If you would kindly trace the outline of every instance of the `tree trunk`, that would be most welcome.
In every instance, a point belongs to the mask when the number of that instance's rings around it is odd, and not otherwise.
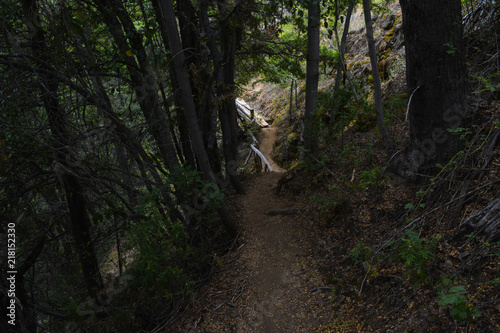
[[[293,99],[294,85],[295,81],[293,78],[291,81],[290,90],[289,104],[289,108],[288,121],[290,125],[292,123],[293,109]]]
[[[380,77],[379,73],[378,62],[375,45],[371,15],[370,0],[363,0],[363,5],[366,29],[366,33],[371,64],[374,88],[374,97],[376,114],[378,126],[380,132],[384,143],[387,154],[390,155],[393,150],[393,143],[384,122],[384,116],[382,106],[382,95]]]
[[[239,20],[237,8],[228,8],[228,3],[224,0],[218,0],[218,6],[221,19],[222,47],[222,68],[223,76],[224,98],[223,97],[225,111],[228,119],[231,137],[231,153],[236,160],[238,153],[238,131],[237,114],[235,100],[235,62],[236,50],[238,43],[238,29],[236,21]]]
[[[196,109],[198,122],[206,151],[213,169],[216,173],[220,171],[220,161],[218,148],[215,135],[217,128],[216,116],[213,110],[211,101],[212,97],[212,81],[209,77],[205,64],[209,61],[202,55],[206,53],[201,48],[202,43],[199,38],[200,32],[197,30],[199,25],[198,18],[194,7],[190,0],[178,0],[175,7],[179,24],[180,36],[183,50],[190,50],[185,55],[186,66],[190,73],[190,83],[194,93],[193,98]]]
[[[403,16],[403,29],[405,36],[406,62],[408,96],[412,96],[409,111],[410,143],[406,153],[397,162],[398,172],[409,176],[417,174],[431,174],[435,172],[437,163],[445,165],[457,153],[461,146],[458,136],[449,133],[448,129],[453,128],[464,127],[469,116],[465,104],[467,92],[466,83],[466,73],[462,33],[461,4],[460,0],[439,1],[431,0],[400,0]]]
[[[119,165],[125,166],[127,170],[128,162],[127,154],[131,156],[136,163],[145,185],[149,192],[152,193],[154,187],[162,186],[163,182],[158,172],[162,168],[154,163],[150,156],[146,153],[136,133],[124,124],[118,115],[114,112],[112,104],[104,86],[101,75],[94,69],[98,68],[96,61],[96,57],[92,50],[92,47],[87,39],[85,34],[80,34],[74,39],[74,44],[78,50],[78,53],[81,58],[81,64],[85,64],[85,67],[89,74],[88,76],[93,86],[87,90],[78,91],[83,97],[87,99],[97,107],[97,110],[104,119],[108,120],[113,124],[112,128],[119,141],[116,148]],[[176,207],[176,202],[172,199],[174,194],[166,187],[162,190],[163,202],[168,209],[168,214],[171,220],[184,220],[183,216]],[[136,194],[133,186],[127,186],[127,182],[125,179],[124,188],[130,195],[130,202],[131,212],[136,213],[133,209],[136,205]],[[154,181],[150,181],[146,175],[146,169]],[[124,171],[124,177],[130,178],[129,171]],[[127,150],[122,152],[122,148]],[[159,212],[164,215],[163,211]],[[123,158],[119,157],[123,154]]]
[[[102,289],[103,285],[97,258],[95,253],[90,231],[91,224],[87,209],[87,205],[83,187],[76,173],[72,171],[76,163],[74,154],[69,145],[69,134],[67,130],[67,120],[65,116],[65,112],[60,105],[57,93],[59,82],[48,75],[40,73],[39,77],[41,98],[48,117],[49,124],[52,134],[52,141],[55,159],[61,167],[60,176],[66,196],[70,218],[72,235],[82,268],[85,283],[90,296],[95,297],[98,291]],[[23,0],[23,9],[27,27],[32,31],[30,43],[34,56],[43,60],[46,64],[50,64],[50,54],[46,44],[44,32],[35,22],[38,22],[36,0]]]
[[[308,7],[308,35],[306,73],[306,93],[304,121],[304,148],[309,151],[314,151],[316,147],[315,137],[316,117],[316,102],[318,89],[319,73],[320,34],[320,0],[310,0]]]
[[[339,63],[337,69],[334,86],[333,94],[335,97],[340,85],[340,80],[343,72],[344,74],[344,82],[347,75],[347,67],[345,63],[345,52],[348,33],[349,32],[350,22],[355,2],[354,0],[350,0],[346,15],[343,32],[339,47]],[[335,111],[333,110],[330,116],[330,124],[333,124],[335,120]]]
[[[237,166],[232,154],[231,143],[231,137],[232,135],[227,114],[225,108],[221,108],[219,112],[219,118],[221,123],[221,127],[223,138],[223,149],[224,155],[226,162],[226,172],[229,177],[232,184],[239,194],[244,194],[245,190],[238,174],[237,170]]]
[[[134,24],[125,9],[121,0],[117,0],[109,2],[102,0],[96,0],[95,2],[104,19],[115,42],[118,47],[127,68],[135,94],[151,134],[155,140],[165,163],[171,169],[179,165],[174,145],[158,94],[159,88],[152,70],[150,66],[144,46],[142,42],[142,37],[135,28]],[[132,49],[137,53],[131,55]]]
[[[241,194],[246,193],[237,171],[237,167],[234,155],[235,140],[237,144],[237,133],[231,125],[229,114],[232,112],[236,113],[236,110],[232,110],[229,103],[224,102],[222,106],[219,106],[219,117],[223,139],[223,151],[225,160],[226,172],[234,188]],[[222,99],[225,99],[224,84],[224,78],[222,66],[222,58],[215,42],[212,30],[210,24],[207,11],[207,1],[202,1],[200,13],[201,19],[208,37],[208,41],[207,45],[213,58],[214,66],[213,76],[217,82],[217,96]],[[234,72],[233,74],[233,85],[234,83]],[[231,100],[234,106],[234,99]],[[234,71],[234,65],[231,69]]]
[[[189,137],[186,121],[183,117],[176,117],[182,149],[187,166],[190,166],[193,170],[197,170],[197,166],[191,144],[191,140]],[[173,66],[169,66],[169,76],[172,92],[174,99],[174,103],[177,108],[182,108],[182,101],[180,88],[176,73]],[[163,16],[161,7],[160,0],[153,0],[152,4],[154,8],[156,17],[158,18],[159,30],[165,47],[168,48],[169,44],[168,33],[164,21],[160,19]],[[174,60],[170,57],[167,58],[168,62],[170,63]]]
[[[467,227],[472,228],[478,233],[483,233],[487,235],[487,242],[494,242],[500,240],[500,191],[495,196],[489,203],[486,207],[481,210],[470,216],[463,222],[463,226]]]
[[[162,16],[166,29],[170,46],[170,50],[175,54],[174,61],[175,69],[182,94],[182,103],[184,107],[184,112],[192,142],[194,151],[199,165],[205,179],[215,184],[216,180],[210,165],[209,160],[203,142],[196,115],[196,110],[193,98],[188,71],[186,67],[185,58],[180,40],[173,7],[171,0],[165,0],[160,3],[162,11]],[[230,217],[226,206],[223,200],[219,200],[219,215],[226,229],[230,235],[235,236],[238,234],[238,228],[234,220]]]

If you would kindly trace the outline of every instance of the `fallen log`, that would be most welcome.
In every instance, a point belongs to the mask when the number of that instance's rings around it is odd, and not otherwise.
[[[493,200],[484,208],[478,212],[472,215],[465,220],[463,224],[477,230],[481,233],[488,235],[488,241],[492,241],[497,239],[500,235],[500,191],[495,196]]]
[[[300,208],[289,208],[287,209],[271,210],[265,213],[269,216],[284,215],[293,215],[303,210]]]

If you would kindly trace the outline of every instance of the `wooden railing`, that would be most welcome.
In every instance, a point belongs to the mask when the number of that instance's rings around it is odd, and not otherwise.
[[[255,114],[255,110],[242,100],[236,99],[236,103],[238,114],[240,120],[245,121],[250,124],[256,122],[261,128],[270,126],[263,118],[261,115]],[[272,172],[272,168],[270,164],[259,149],[258,150],[259,145],[258,141],[252,133],[251,131],[248,131],[249,135],[252,139],[252,143],[250,145],[251,149],[245,161],[245,166],[253,155],[253,157],[256,164],[256,169],[260,171],[261,170]]]

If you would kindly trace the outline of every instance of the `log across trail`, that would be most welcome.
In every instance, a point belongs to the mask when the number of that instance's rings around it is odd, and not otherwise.
[[[263,128],[260,138],[260,150],[272,164],[273,172],[265,172],[252,175],[246,182],[247,193],[232,199],[232,206],[243,230],[235,249],[222,259],[220,271],[214,277],[211,283],[202,289],[192,307],[182,320],[182,325],[174,330],[180,332],[314,332],[330,323],[336,319],[331,313],[331,306],[335,300],[335,296],[330,289],[324,289],[325,277],[319,273],[317,264],[314,258],[316,243],[311,221],[307,216],[306,200],[298,196],[278,195],[275,190],[277,183],[285,171],[273,162],[270,155],[276,135],[275,128]]]

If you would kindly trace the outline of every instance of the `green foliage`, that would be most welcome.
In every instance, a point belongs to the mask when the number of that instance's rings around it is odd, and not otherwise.
[[[364,244],[361,240],[356,245],[354,249],[351,250],[349,254],[350,256],[356,264],[363,262],[365,262],[369,260],[373,254],[373,248]]]
[[[354,98],[354,94],[349,90],[341,88],[337,90],[335,97],[331,96],[331,100],[329,110],[329,114],[333,113],[336,119],[335,126],[335,132],[341,132],[351,121],[355,119],[357,106]],[[320,100],[320,94],[318,94],[318,100]]]
[[[344,145],[339,157],[338,160],[341,165],[350,165],[358,167],[371,166],[374,160],[375,156],[372,143],[368,143],[364,146],[359,146],[356,142],[352,141]]]
[[[136,286],[147,287],[168,299],[177,294],[184,294],[189,293],[192,283],[182,267],[177,263],[187,260],[192,253],[192,251],[186,243],[186,235],[184,226],[178,222],[169,221],[158,212],[149,214],[149,219],[134,223],[130,231],[132,236],[130,252],[135,253],[135,259],[132,264],[132,270],[134,278],[130,285]]]
[[[351,90],[340,88],[336,92],[335,97],[331,96],[328,107],[328,121],[331,114],[335,116],[335,121],[333,127],[329,126],[331,132],[336,133],[341,135],[348,130],[352,129],[359,132],[365,132],[376,126],[376,117],[373,106],[368,103],[366,96],[360,96],[357,101],[354,94]],[[355,88],[360,91],[360,87]]]
[[[495,253],[491,254],[491,256],[495,259],[493,260],[500,261],[500,242],[497,242],[496,244],[498,248],[497,249]]]
[[[176,186],[176,190],[181,192],[186,201],[183,205],[189,218],[194,217],[189,215],[188,204],[191,199],[195,198],[197,207],[193,209],[212,210],[217,209],[217,201],[222,199],[222,193],[203,180],[198,171],[187,168],[178,168],[172,172],[171,182],[158,189],[139,198],[138,213],[146,218],[133,223],[128,233],[130,239],[128,247],[134,258],[131,271],[134,277],[131,283],[132,286],[143,287],[147,286],[150,290],[154,290],[167,299],[180,295],[190,294],[193,282],[191,281],[189,269],[192,265],[198,265],[202,259],[188,243],[188,231],[185,225],[177,220],[172,221],[163,213],[162,198],[162,192],[174,185]],[[205,213],[204,222],[211,216]]]
[[[407,203],[404,207],[404,209],[408,210],[412,210],[418,208],[425,208],[425,204],[419,204],[416,206],[412,203]]]
[[[434,237],[430,239],[420,237],[418,233],[412,230],[406,230],[406,237],[401,238],[398,242],[397,250],[398,250],[397,256],[402,262],[404,267],[409,269],[413,278],[422,281],[428,279],[428,264],[434,259],[435,253],[435,249],[438,237]]]
[[[480,315],[479,311],[474,307],[466,296],[466,289],[462,286],[454,286],[442,292],[438,297],[439,301],[439,305],[443,307],[451,307],[451,314],[455,320],[460,321],[465,320],[469,322],[473,320],[474,317],[479,317]]]
[[[309,199],[310,203],[316,205],[321,206],[327,208],[332,208],[336,206],[338,201],[334,199],[336,198],[329,198],[328,196],[320,194],[312,194]]]
[[[258,123],[254,121],[248,121],[244,120],[241,122],[241,126],[244,132],[248,133],[248,132],[255,136],[256,138],[260,132],[260,127]]]
[[[487,91],[493,93],[500,91],[500,71],[498,71],[486,77],[474,76],[473,77],[481,81],[483,88],[478,91],[474,92],[477,93],[483,92]]]
[[[320,53],[319,58],[320,56],[320,61],[324,66],[326,72],[326,68],[330,67],[331,68],[336,68],[338,63],[339,52],[332,49],[328,47],[323,45],[320,49]]]
[[[406,93],[403,94],[395,92],[390,94],[385,98],[383,106],[385,117],[387,124],[390,124],[394,122],[399,118],[402,119],[406,112],[408,101],[408,97]]]
[[[205,228],[211,226],[211,213],[215,211],[218,206],[218,201],[223,199],[223,195],[216,186],[204,181],[197,170],[192,170],[188,167],[180,167],[173,170],[168,183],[139,198],[139,204],[137,210],[144,218],[133,223],[127,233],[128,237],[128,250],[133,256],[131,271],[133,275],[132,286],[149,288],[168,300],[180,295],[189,295],[192,291],[192,270],[204,265],[205,256],[200,254],[198,249],[191,246],[189,240],[189,236],[192,232],[191,228],[195,225]],[[178,197],[184,200],[181,204],[186,214],[186,218],[191,220],[189,225],[177,220],[170,220],[164,212],[163,201],[163,194],[174,187],[176,191],[183,194]]]
[[[333,95],[331,91],[318,91],[316,103],[317,105],[317,112],[318,114],[325,122],[328,121],[331,112],[335,107],[336,103],[336,99],[333,96]]]
[[[456,46],[455,46],[451,43],[446,43],[443,45],[447,47],[447,54],[451,55],[455,54],[456,50],[457,50]]]
[[[360,178],[359,183],[361,187],[365,189],[372,188],[376,188],[380,183],[383,178],[383,168],[380,168],[380,166],[378,166],[370,170],[362,171],[360,175]]]
[[[448,132],[459,136],[460,140],[464,141],[466,144],[467,146],[469,143],[468,139],[473,133],[473,132],[471,128],[467,128],[459,127],[455,129],[448,129]]]
[[[196,200],[195,205],[200,206],[200,202],[203,209],[208,208],[213,211],[218,208],[218,202],[224,199],[224,194],[219,190],[218,186],[203,180],[201,175],[197,170],[193,170],[189,166],[185,167],[179,167],[173,170],[171,180],[172,184],[176,186],[176,191],[182,194],[186,201],[180,204],[189,205],[193,203],[193,196]],[[194,208],[200,208],[199,206]]]
[[[259,50],[259,52],[250,54],[251,61],[245,61],[243,65],[250,66],[244,71],[240,71],[237,79],[240,84],[248,83],[251,79],[260,76],[262,81],[278,84],[289,82],[292,78],[297,79],[301,79],[305,77],[305,68],[303,64],[304,57],[307,49],[307,34],[302,32],[303,19],[299,17],[295,17],[293,23],[285,23],[279,26],[280,33],[273,37],[267,36],[262,36],[262,40],[271,39],[276,43],[268,43],[256,40],[252,42],[251,47]],[[278,47],[282,52],[276,52]],[[288,21],[285,18],[284,22]],[[261,32],[254,32],[258,34]]]
[[[325,153],[320,153],[317,157],[311,156],[311,158],[306,159],[303,164],[304,169],[308,171],[314,171],[323,170],[327,171],[327,167],[331,162],[332,160],[330,155]]]
[[[474,299],[484,291],[487,286],[492,285],[496,287],[500,284],[500,278],[496,278],[488,281],[482,284],[477,292],[472,296],[467,296],[466,288],[454,282],[455,277],[444,277],[441,282],[437,287],[439,304],[441,306],[450,308],[450,313],[454,318],[455,320],[460,321],[465,320],[469,322],[481,315],[477,308],[474,307]]]

